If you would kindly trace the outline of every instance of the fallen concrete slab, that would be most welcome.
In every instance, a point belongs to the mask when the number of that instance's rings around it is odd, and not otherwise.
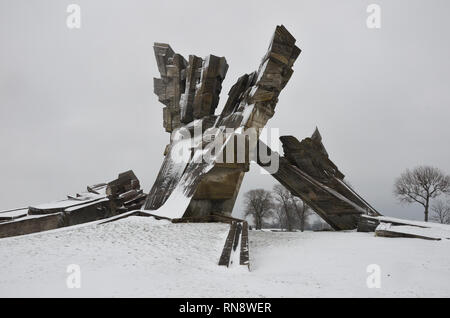
[[[28,208],[20,208],[22,209],[17,209],[4,211],[0,212],[0,223],[3,222],[9,221],[27,216],[28,212]]]
[[[0,238],[29,234],[43,231],[52,230],[63,226],[64,222],[63,217],[63,213],[53,213],[55,214],[50,214],[38,216],[29,216],[21,219],[8,222],[0,223]]]
[[[385,237],[394,237],[417,238],[432,240],[450,239],[450,225],[434,223],[432,222],[424,222],[381,216],[376,217],[366,216],[362,216],[360,220],[366,220],[365,224],[370,223],[372,227],[376,226],[374,230],[376,236]]]
[[[26,208],[4,211],[0,213],[0,238],[29,234],[44,231],[96,221],[138,209],[142,206],[145,200],[146,196],[140,188],[140,182],[132,171],[130,170],[119,174],[118,178],[110,182],[87,186],[87,192],[81,192],[74,195],[68,195],[66,199],[43,204],[35,205]]]

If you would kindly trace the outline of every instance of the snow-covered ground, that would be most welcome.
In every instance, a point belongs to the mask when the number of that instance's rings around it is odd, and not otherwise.
[[[343,297],[394,297],[398,296],[415,297],[437,296],[450,297],[450,240],[430,241],[416,239],[374,237],[373,233],[333,232],[278,233],[257,231],[249,231],[251,272],[244,267],[226,268],[217,265],[229,227],[225,224],[173,224],[167,221],[157,221],[152,218],[134,216],[102,225],[92,224],[0,240],[0,297],[24,296],[89,297],[93,296],[122,297],[322,297],[330,296]],[[78,264],[81,270],[81,289],[70,289],[66,287],[67,267],[71,264]],[[369,264],[378,264],[381,270],[381,289],[369,289],[365,281],[369,275],[366,271]]]

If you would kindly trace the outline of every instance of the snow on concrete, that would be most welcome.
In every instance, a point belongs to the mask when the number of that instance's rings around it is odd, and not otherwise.
[[[52,209],[63,209],[77,205],[86,204],[98,201],[107,197],[103,194],[97,194],[85,192],[80,194],[79,193],[80,197],[73,196],[73,197],[62,200],[55,201],[41,204],[32,206],[33,208],[41,210]]]
[[[390,223],[380,223],[376,229],[376,234],[379,231],[388,231],[393,233],[406,234],[418,236],[425,238],[433,239],[437,240],[442,239],[450,239],[450,230],[448,229],[436,227],[431,227],[427,228],[409,225],[395,225],[395,226]]]
[[[94,296],[121,297],[322,297],[330,296],[387,297],[405,296],[409,297],[450,296],[450,240],[430,241],[416,239],[375,237],[372,233],[340,232],[298,232],[292,233],[256,231],[249,231],[251,272],[244,266],[225,268],[217,265],[229,228],[228,224],[173,224],[167,221],[157,221],[150,217],[130,217],[106,224],[92,224],[74,228],[69,228],[0,240],[0,297],[25,296],[90,297]],[[78,264],[81,269],[81,289],[68,289],[66,285],[68,264]],[[368,264],[378,264],[381,269],[381,289],[367,289],[366,280],[369,275],[366,271]]]
[[[13,210],[5,211],[0,212],[0,218],[15,218],[24,216],[28,214],[28,208],[25,208],[21,209],[17,209]]]
[[[373,217],[367,216],[363,216],[370,219],[375,219],[385,223],[395,223],[409,225],[426,228],[441,229],[441,230],[450,232],[450,225],[431,222],[426,222],[411,220],[397,218],[384,216]]]

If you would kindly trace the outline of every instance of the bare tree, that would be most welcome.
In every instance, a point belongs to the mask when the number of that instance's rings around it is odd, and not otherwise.
[[[300,229],[303,233],[307,219],[311,214],[311,210],[300,198],[295,196],[288,190],[284,186],[280,185],[275,185],[273,189],[274,194],[273,196],[278,205],[278,209],[276,209],[280,222],[286,224],[286,230],[291,231],[295,228]]]
[[[273,215],[276,217],[276,221],[274,223],[279,225],[279,228],[282,230],[286,228],[285,214],[283,209],[282,209],[274,203],[274,207],[273,211],[274,211]]]
[[[430,200],[443,193],[448,193],[450,190],[450,176],[445,175],[440,169],[428,166],[419,166],[411,171],[407,169],[400,177],[395,180],[394,193],[401,202],[413,203],[415,202],[421,204],[424,208],[425,222],[428,222],[428,217],[430,204]]]
[[[432,206],[431,210],[432,210],[433,214],[431,217],[432,220],[439,223],[444,224],[450,224],[450,206],[449,202],[446,202],[442,200],[437,200]]]
[[[245,212],[245,216],[252,216],[255,222],[255,227],[257,230],[262,228],[264,218],[270,217],[272,213],[272,209],[273,205],[271,192],[263,189],[254,189],[256,190],[251,190],[245,193],[244,198]]]
[[[283,186],[278,184],[273,187],[273,196],[278,205],[276,208],[278,213],[280,213],[280,219],[284,218],[285,223],[287,231],[292,231],[295,225],[295,217],[293,214],[293,208],[291,200],[292,195],[289,190],[288,190]]]
[[[311,211],[309,206],[304,203],[301,199],[291,194],[291,198],[292,204],[297,214],[298,219],[301,232],[303,232],[305,228],[305,226],[308,216],[309,216],[311,215]]]

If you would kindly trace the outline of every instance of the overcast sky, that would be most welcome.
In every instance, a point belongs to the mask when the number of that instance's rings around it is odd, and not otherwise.
[[[127,1],[0,0],[0,210],[30,205],[63,198],[68,194],[84,190],[86,185],[112,180],[122,171],[133,169],[147,192],[156,178],[169,137],[162,127],[162,106],[153,93],[153,77],[159,77],[152,47],[153,42],[164,42],[186,57],[190,54],[225,56],[230,67],[224,82],[218,112],[223,107],[230,87],[240,75],[256,70],[277,24],[284,24],[297,40],[297,44],[303,51],[294,66],[294,74],[280,97],[275,114],[267,126],[279,128],[281,133],[294,135],[299,139],[309,136],[318,125],[330,156],[358,192],[384,215],[422,219],[423,213],[419,206],[401,206],[392,195],[393,181],[404,169],[427,163],[450,173],[450,109],[450,4],[449,0],[417,1],[410,0],[378,1],[351,0],[307,1],[194,1]],[[255,187],[271,188],[276,181],[255,168],[245,176],[234,214],[240,216],[243,192]],[[66,27],[66,8],[71,2],[81,5],[82,29],[72,31]],[[381,29],[368,29],[366,8],[371,2],[381,5]]]

